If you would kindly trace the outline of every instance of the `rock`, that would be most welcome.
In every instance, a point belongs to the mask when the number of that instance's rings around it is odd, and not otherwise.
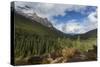
[[[43,59],[41,56],[34,56],[32,57],[31,57],[28,59],[28,63],[31,64],[41,64]]]

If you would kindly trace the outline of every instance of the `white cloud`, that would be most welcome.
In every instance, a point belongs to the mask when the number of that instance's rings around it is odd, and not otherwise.
[[[93,12],[89,14],[88,18],[91,24],[92,23],[97,23],[97,12]]]
[[[67,33],[65,32],[70,33],[81,33],[79,32],[83,33],[85,31],[82,31],[82,25],[80,25],[80,23],[75,20],[70,20],[72,21],[68,21],[62,28],[63,32]],[[80,29],[81,29],[81,30],[80,31]]]
[[[84,21],[84,26],[86,29],[86,31],[92,30],[97,28],[98,23],[97,22],[97,11],[93,12],[91,12]]]
[[[81,23],[76,20],[74,18],[73,20],[69,20],[69,21],[65,23],[61,23],[56,26],[56,28],[65,33],[74,33],[72,34],[84,33],[86,31],[83,29],[83,25],[79,24]]]
[[[24,7],[26,5],[32,8],[33,9],[25,10],[23,11],[27,12],[31,12],[29,13],[35,12],[39,14],[39,15],[43,17],[52,18],[54,16],[56,16],[61,15],[61,16],[65,15],[65,11],[73,11],[73,10],[77,12],[81,12],[82,13],[84,9],[85,11],[86,7],[87,6],[83,6],[79,5],[81,6],[77,5],[73,5],[59,4],[55,4],[45,3],[41,3],[33,2],[35,3],[29,2],[15,2],[15,7],[17,10],[21,10],[16,7],[19,6]]]
[[[91,30],[96,29],[98,24],[97,23],[97,19],[96,15],[97,17],[97,12],[96,11],[91,13],[86,17],[88,18],[85,18],[82,22],[78,22],[78,21],[74,19],[72,20],[70,20],[64,24],[64,23],[59,24],[56,26],[59,30],[64,32],[65,33],[72,33],[76,34],[85,33]]]

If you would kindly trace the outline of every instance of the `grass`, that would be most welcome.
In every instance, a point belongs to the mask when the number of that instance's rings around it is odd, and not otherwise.
[[[65,47],[70,48],[75,48],[81,51],[82,52],[83,51],[87,51],[91,49],[93,49],[93,45],[96,45],[96,39],[92,39],[92,38],[85,40],[79,40],[79,38],[75,39],[77,40],[72,40],[68,38],[53,38],[48,36],[47,38],[47,36],[45,37],[40,36],[36,34],[31,35],[25,34],[22,35],[22,33],[17,35],[16,33],[15,41],[16,45],[15,43],[15,57],[18,57],[23,56],[23,58],[28,56],[32,56],[39,55],[37,56],[41,55],[51,53],[55,51],[64,49]]]

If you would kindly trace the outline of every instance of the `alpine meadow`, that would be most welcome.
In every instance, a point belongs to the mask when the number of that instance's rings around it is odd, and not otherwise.
[[[14,65],[28,65],[43,64],[47,64],[64,63],[75,62],[92,61],[96,61],[97,59],[97,7],[95,6],[80,5],[64,4],[46,3],[32,2],[28,2],[16,1],[11,3],[11,13],[13,13],[14,14],[10,16],[13,17],[14,17],[14,22],[11,23],[14,23],[14,44],[11,44],[15,46],[13,48],[12,46],[14,53],[13,52],[14,56],[13,58],[14,60]]]

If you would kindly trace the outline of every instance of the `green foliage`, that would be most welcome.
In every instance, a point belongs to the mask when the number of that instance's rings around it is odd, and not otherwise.
[[[86,51],[90,49],[92,49],[93,45],[96,44],[96,41],[93,41],[96,39],[81,40],[80,40],[79,36],[76,40],[72,40],[68,38],[54,38],[47,36],[42,36],[35,34],[31,34],[31,35],[26,33],[24,34],[20,33],[22,34],[17,34],[16,32],[15,37],[16,35],[15,40],[15,56],[18,57],[23,56],[24,57],[37,55],[41,55],[46,54],[59,50],[61,50],[66,47],[70,48],[73,47],[79,49],[81,51]]]

